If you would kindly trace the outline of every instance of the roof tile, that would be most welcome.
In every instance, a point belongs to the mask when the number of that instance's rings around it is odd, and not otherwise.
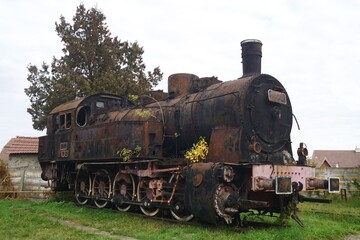
[[[39,141],[38,137],[29,137],[17,136],[11,143],[9,147],[8,148],[8,154],[13,154],[32,153],[38,153],[38,149]]]
[[[321,167],[324,161],[327,161],[331,167],[337,167],[337,165],[341,168],[353,168],[360,167],[360,152],[352,150],[314,150],[313,154],[312,159],[316,163],[316,167]]]

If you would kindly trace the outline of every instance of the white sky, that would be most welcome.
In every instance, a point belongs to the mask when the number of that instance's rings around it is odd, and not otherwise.
[[[121,40],[138,41],[145,51],[143,57],[149,71],[159,65],[165,76],[158,88],[167,90],[167,77],[173,73],[183,72],[194,73],[200,77],[215,76],[224,81],[239,78],[242,74],[240,41],[250,38],[260,39],[263,45],[262,72],[272,75],[282,82],[290,96],[294,112],[302,129],[298,131],[294,120],[292,135],[293,151],[301,140],[306,143],[311,154],[313,150],[352,150],[360,144],[360,1],[355,0],[339,1],[327,0],[275,1],[205,0],[201,1],[191,0],[157,0],[147,1],[143,0],[99,1],[85,0],[81,1],[69,0],[0,0],[0,150],[9,139],[16,136],[39,136],[45,134],[32,129],[31,117],[26,110],[31,104],[23,89],[30,85],[26,79],[28,72],[26,67],[29,63],[40,66],[43,61],[50,64],[53,56],[60,58],[62,45],[55,31],[55,24],[62,14],[71,23],[77,7],[82,1],[87,9],[96,6],[107,16],[106,22],[113,37],[118,36]]]

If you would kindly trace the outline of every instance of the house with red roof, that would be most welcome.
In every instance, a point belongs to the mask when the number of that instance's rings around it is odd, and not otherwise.
[[[38,149],[39,141],[38,137],[31,137],[17,136],[17,137],[10,139],[8,143],[4,146],[0,154],[0,159],[7,165],[7,169],[10,176],[10,180],[15,191],[47,191],[48,182],[41,179],[41,168],[38,161]]]
[[[26,137],[18,136],[15,138],[10,139],[8,143],[4,146],[0,154],[0,159],[4,161],[6,163],[8,163],[10,155],[10,154],[14,154],[37,155],[38,151],[39,139],[36,137]]]
[[[350,195],[355,192],[359,192],[360,176],[360,148],[355,148],[355,150],[314,150],[311,161],[310,159],[311,164],[315,165],[315,169],[316,177],[326,179],[329,177],[338,177],[340,180],[340,185],[341,189],[346,190]]]
[[[360,166],[360,148],[355,148],[355,150],[314,150],[312,157],[312,162],[315,163],[316,168],[359,168]]]

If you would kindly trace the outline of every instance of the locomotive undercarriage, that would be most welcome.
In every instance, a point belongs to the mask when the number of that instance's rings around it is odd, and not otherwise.
[[[109,204],[113,204],[119,211],[128,211],[133,206],[138,206],[143,214],[150,216],[155,216],[162,209],[169,209],[173,217],[180,221],[190,221],[194,216],[185,210],[184,203],[184,187],[185,181],[182,175],[179,167],[173,167],[157,168],[155,164],[159,163],[154,159],[149,161],[140,161],[128,163],[110,163],[101,166],[100,171],[97,163],[85,163],[77,165],[77,173],[74,182],[74,191],[77,202],[82,205],[93,203],[99,208],[103,208]]]
[[[62,176],[57,179],[53,178],[53,182],[58,182],[57,188],[54,184],[54,190],[59,190],[59,179],[66,181],[70,189],[74,191],[76,200],[80,205],[93,204],[100,209],[110,205],[114,206],[120,211],[128,211],[136,206],[147,216],[155,216],[162,210],[167,209],[175,219],[185,222],[196,218],[202,221],[214,224],[224,223],[231,224],[238,222],[241,213],[256,209],[259,214],[271,213],[280,213],[280,218],[282,222],[287,214],[302,226],[303,225],[298,216],[297,204],[301,201],[315,201],[326,202],[327,200],[312,199],[303,197],[299,193],[304,187],[301,182],[292,181],[290,177],[277,177],[269,178],[257,176],[260,166],[262,175],[266,165],[238,164],[208,163],[197,163],[189,165],[163,165],[157,160],[146,160],[127,162],[109,162],[105,164],[100,162],[90,162],[75,164],[72,176]],[[321,188],[319,181],[309,177],[307,187]],[[60,165],[56,169],[70,169],[69,165]],[[66,172],[62,170],[54,173]],[[280,166],[283,171],[284,166]],[[277,170],[276,166],[271,165]]]

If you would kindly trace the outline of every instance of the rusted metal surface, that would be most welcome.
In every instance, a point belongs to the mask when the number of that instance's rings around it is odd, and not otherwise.
[[[193,165],[187,172],[186,178],[188,183],[185,194],[185,205],[195,216],[203,221],[215,224],[218,220],[218,215],[215,209],[215,196],[214,192],[215,192],[219,183],[216,178],[211,177],[215,166],[213,163],[198,163],[200,164]]]
[[[279,212],[282,219],[287,206],[293,210],[293,217],[301,226],[302,222],[298,219],[296,205],[301,198],[299,192],[303,190],[328,187],[330,191],[338,189],[337,181],[330,178],[330,184],[325,180],[315,180],[315,169],[305,166],[295,166],[292,152],[290,134],[292,126],[292,109],[290,99],[283,85],[275,78],[266,74],[261,74],[261,42],[252,40],[242,42],[244,76],[238,79],[223,82],[214,77],[200,78],[193,74],[174,74],[169,77],[169,95],[165,99],[163,92],[151,93],[142,97],[141,104],[135,106],[125,98],[109,94],[97,94],[59,106],[53,110],[48,118],[47,135],[40,138],[39,155],[43,180],[52,180],[52,190],[74,190],[78,204],[87,204],[91,199],[99,209],[111,201],[121,211],[126,211],[137,205],[146,216],[154,216],[162,209],[168,209],[174,217],[180,221],[189,221],[194,216],[203,221],[215,224],[224,222],[228,224],[236,222],[241,212],[256,208],[261,212]],[[188,163],[183,154],[196,144],[200,137],[204,137],[209,146],[207,158],[203,163]],[[301,158],[305,157],[305,146],[300,146]]]
[[[209,151],[207,160],[213,162],[227,162],[238,163],[241,158],[240,143],[241,129],[237,128],[213,128],[210,141]]]
[[[200,163],[191,166],[186,172],[187,185],[185,197],[185,205],[194,215],[196,217],[206,222],[212,223],[214,224],[220,221],[224,221],[229,224],[232,222],[238,212],[239,198],[236,186],[229,182],[232,182],[234,178],[234,173],[232,167],[223,165],[219,163]]]
[[[197,79],[199,79],[199,77],[193,74],[180,73],[178,74],[174,74],[169,76],[168,81],[168,91],[171,97],[176,97],[185,95],[190,93],[190,89],[193,81]]]
[[[340,184],[340,178],[338,177],[329,177],[326,179],[322,179],[311,177],[310,177],[306,179],[306,189],[309,190],[313,190],[324,189],[328,191],[330,193],[339,193],[341,189]]]
[[[300,182],[305,187],[307,183],[307,178],[311,177],[315,175],[315,169],[311,167],[304,166],[284,165],[283,166],[279,165],[271,165],[267,164],[265,165],[254,165],[252,170],[253,182],[253,190],[257,191],[262,190],[259,186],[258,179],[262,179],[262,181],[266,181],[263,179],[268,179],[268,181],[272,181],[278,176],[287,176],[291,177],[291,182]],[[274,190],[274,187],[271,189]]]
[[[136,110],[133,110],[130,114],[129,111],[121,112],[113,112],[106,117],[107,125],[101,124],[87,126],[80,128],[75,128],[71,130],[65,130],[55,135],[55,150],[57,158],[62,159],[72,159],[76,160],[87,159],[107,159],[120,157],[119,152],[124,148],[133,150],[138,146],[140,146],[142,156],[147,156],[152,157],[161,156],[161,147],[163,139],[163,124],[157,121],[149,124],[149,121],[143,121],[139,120],[131,123],[129,120],[118,121],[112,120],[111,116],[115,118],[122,115],[123,120],[125,114],[134,115]],[[95,120],[96,123],[102,120]],[[105,115],[103,117],[105,120]]]
[[[65,112],[54,112],[52,121],[56,121],[61,115],[65,126],[53,124],[49,134],[54,136],[53,151],[58,159],[91,160],[116,158],[119,151],[124,148],[134,150],[138,145],[142,149],[139,157],[174,157],[186,151],[202,135],[210,144],[209,161],[222,162],[259,162],[267,160],[278,164],[282,157],[266,153],[287,147],[292,122],[290,102],[274,103],[268,101],[268,90],[275,87],[277,94],[287,99],[286,93],[278,91],[283,88],[277,80],[268,75],[256,76],[250,76],[237,80],[220,83],[216,78],[199,78],[186,74],[179,74],[170,78],[178,88],[187,93],[198,87],[201,91],[165,101],[156,102],[144,107],[132,107],[125,99],[111,95],[95,95],[78,102],[76,106],[72,104]],[[65,110],[64,106],[57,110]],[[72,121],[66,126],[68,120]],[[263,123],[259,123],[259,118]],[[47,153],[47,157],[52,157]]]
[[[243,75],[256,74],[260,74],[261,72],[261,65],[262,49],[262,45],[261,41],[254,39],[249,39],[241,42],[242,51]]]
[[[328,180],[312,178],[313,177],[306,179],[306,189],[312,190],[317,189],[328,189]]]
[[[253,179],[252,184],[252,191],[275,190],[275,181],[276,177],[289,177],[291,180],[291,182],[294,182],[304,187],[300,190],[329,189],[329,180],[319,179],[315,178],[315,168],[306,166],[299,166],[283,165],[285,166],[277,165],[253,165],[252,172]],[[334,192],[339,190],[339,186],[333,186]],[[334,185],[337,183],[334,181]]]
[[[193,74],[183,73],[179,73],[177,74],[173,74],[169,76],[168,81],[168,91],[171,99],[172,98],[177,97],[197,92],[201,91],[214,84],[222,82],[217,79],[218,78],[212,77],[200,78],[197,76]]]
[[[254,177],[253,184],[253,190],[255,191],[270,190],[274,190],[275,188],[275,180],[264,177],[256,176],[258,177]]]
[[[80,98],[82,99],[79,99],[69,102],[63,104],[58,106],[51,111],[50,114],[53,114],[61,112],[68,111],[72,110],[78,107],[81,102],[82,102],[84,98]]]
[[[347,191],[357,190],[356,181],[357,183],[360,179],[360,173],[359,168],[317,168],[316,171],[315,177],[318,178],[323,179],[327,179],[330,177],[336,177],[340,179],[340,188],[343,189],[347,189]]]

